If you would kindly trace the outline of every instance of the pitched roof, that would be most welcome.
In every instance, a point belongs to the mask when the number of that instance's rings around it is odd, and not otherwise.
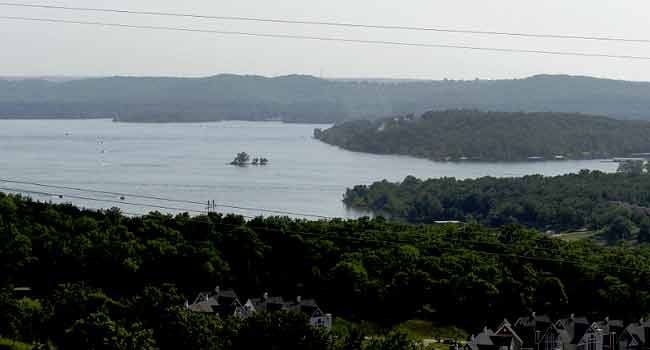
[[[477,334],[475,338],[474,339],[475,344],[480,345],[493,345],[492,339],[491,337],[495,335],[494,331],[488,328],[484,328],[484,329],[481,333]]]
[[[219,304],[215,297],[211,297],[206,300],[196,302],[191,305],[189,305],[188,309],[195,312],[212,313],[216,312],[215,311],[214,307],[218,306]]]
[[[249,300],[253,306],[256,311],[264,311],[268,308],[266,308],[267,304],[265,300],[262,298],[252,298],[254,299],[249,299]]]
[[[494,343],[496,343],[495,338],[495,337],[504,338],[509,338],[514,339],[520,343],[521,344],[523,343],[522,339],[519,337],[508,321],[504,319],[504,320],[499,327],[495,333],[492,337]]]
[[[238,297],[236,293],[233,289],[224,289],[226,290],[221,290],[218,292],[218,296],[221,297],[235,299],[239,298]]]
[[[218,286],[214,290],[199,293],[192,304],[188,306],[189,310],[197,312],[212,313],[230,312],[229,310],[233,307],[240,306],[237,296],[234,290],[230,289],[221,290]]]
[[[629,325],[625,328],[624,333],[628,334],[640,345],[646,344],[645,328],[650,327],[650,323],[646,322],[644,323],[633,323]]]
[[[553,323],[548,315],[537,315],[537,314],[533,312],[533,313],[527,316],[522,317],[518,318],[516,322],[514,323],[514,327],[530,327],[534,326],[538,323],[546,323],[548,324]]]
[[[587,319],[586,317],[577,317],[573,316],[571,317],[558,320],[555,324],[556,328],[561,331],[565,331],[567,333],[563,336],[571,340],[565,342],[572,344],[577,344],[584,337],[585,333],[589,330],[592,325]]]

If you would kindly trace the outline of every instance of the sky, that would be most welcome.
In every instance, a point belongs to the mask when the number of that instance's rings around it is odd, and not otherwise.
[[[42,23],[0,19],[0,76],[206,76],[224,73],[266,75],[306,74],[331,78],[486,79],[518,78],[538,74],[570,74],[650,82],[650,60],[633,60],[477,51],[458,49],[428,48],[218,35],[197,33],[115,28],[83,25]],[[647,16],[650,11],[650,1],[616,0],[497,0],[489,1],[467,0],[442,1],[436,0],[318,0],[229,0],[195,0],[191,1],[151,0],[94,0],[38,1],[16,0],[24,3],[190,13],[207,15],[253,17],[479,30],[650,39]],[[337,28],[309,25],[276,24],[66,11],[46,9],[15,8],[0,6],[0,16],[16,16],[159,26],[171,26],[200,29],[333,37],[352,39],[412,42],[417,43],[578,52],[623,55],[650,56],[650,43],[630,43],[522,38],[467,34],[370,29]]]

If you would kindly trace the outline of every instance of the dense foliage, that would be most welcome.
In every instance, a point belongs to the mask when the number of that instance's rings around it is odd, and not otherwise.
[[[473,225],[460,230],[453,226],[416,226],[386,223],[383,219],[307,221],[276,217],[246,221],[241,216],[212,214],[198,217],[152,213],[143,217],[125,217],[115,210],[97,212],[78,209],[70,205],[50,205],[0,193],[0,295],[0,337],[26,342],[51,343],[63,349],[346,349],[410,349],[413,345],[398,333],[364,342],[363,332],[353,326],[330,333],[309,327],[305,315],[290,313],[259,313],[243,320],[192,313],[183,307],[183,301],[217,285],[234,287],[242,297],[258,296],[265,291],[289,297],[297,294],[316,298],[324,311],[355,322],[372,321],[388,327],[415,318],[472,330],[502,317],[519,315],[528,309],[558,313],[593,313],[631,320],[650,312],[650,249],[605,248],[588,242],[566,243],[514,225],[490,230]],[[32,293],[21,296],[13,287],[32,286]]]
[[[393,183],[386,181],[377,182],[369,186],[360,185],[346,191],[344,201],[348,206],[370,209],[398,219],[421,223],[443,220],[477,221],[483,224],[495,226],[516,222],[542,229],[567,230],[586,228],[598,230],[612,226],[616,221],[625,220],[627,226],[634,225],[642,227],[647,224],[650,213],[650,177],[647,173],[635,174],[618,173],[614,174],[583,170],[579,173],[550,177],[535,175],[516,178],[501,178],[485,177],[477,179],[458,180],[454,178],[430,179],[423,181],[410,176],[400,183]],[[612,240],[630,238],[631,229],[612,233]],[[649,241],[641,236],[640,241]]]
[[[650,122],[622,121],[607,118],[575,114],[482,112],[473,110],[449,110],[438,112],[428,112],[419,117],[411,116],[373,121],[357,121],[340,124],[324,131],[317,129],[314,136],[323,141],[349,150],[383,154],[399,154],[439,160],[520,161],[529,159],[600,158],[648,152],[650,148]]]
[[[454,108],[475,108],[484,110],[541,112],[545,111],[596,114],[625,119],[650,119],[650,83],[618,81],[585,77],[540,75],[524,79],[454,81],[326,80],[308,76],[287,76],[272,78],[223,74],[207,78],[118,77],[85,79],[59,82],[40,80],[0,80],[0,117],[105,117],[128,121],[152,122],[189,121],[211,121],[229,119],[257,120],[276,119],[292,122],[334,122],[351,119],[380,117]]]

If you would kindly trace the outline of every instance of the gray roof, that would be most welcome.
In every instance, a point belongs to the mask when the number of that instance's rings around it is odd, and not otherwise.
[[[610,328],[620,328],[620,329],[624,328],[624,322],[621,320],[615,320],[605,319],[605,320],[598,322],[597,321],[598,326],[604,329],[604,330],[608,330]]]
[[[271,310],[276,309],[274,308],[280,307],[280,309],[285,309],[285,303],[282,297],[278,297],[266,296],[268,297],[250,299],[250,300],[254,307],[258,311],[264,311],[269,309],[269,305],[272,305]]]
[[[634,323],[629,325],[625,328],[624,332],[629,334],[631,336],[641,345],[646,345],[645,328],[650,328],[650,322],[646,322],[642,323]]]
[[[218,294],[219,297],[229,298],[233,299],[237,299],[238,297],[236,293],[233,289],[227,289],[223,290],[220,290]]]
[[[586,317],[572,317],[568,318],[562,319],[555,324],[558,329],[567,333],[561,333],[564,339],[563,342],[571,344],[578,344],[592,325]]]
[[[316,303],[315,299],[302,299],[300,303],[301,306],[307,306],[314,307],[318,307],[317,303]]]
[[[256,311],[265,311],[266,309],[266,302],[261,298],[252,298],[254,299],[249,299]]]
[[[230,306],[234,303],[238,303],[237,295],[234,290],[230,289],[221,290],[218,286],[214,290],[206,292],[200,292],[195,299],[194,303],[188,306],[189,310],[197,312],[210,313],[218,313],[223,311],[227,311]],[[224,305],[224,301],[227,305]]]
[[[544,323],[549,324],[553,323],[548,315],[537,315],[534,313],[528,316],[522,317],[521,317],[514,323],[514,327],[531,327],[535,326],[539,323]]]
[[[218,306],[219,304],[215,297],[211,297],[207,300],[201,301],[196,302],[191,305],[189,305],[188,309],[195,312],[212,313],[216,312],[215,311],[214,307]]]
[[[302,299],[298,300],[289,301],[285,302],[285,309],[294,310],[301,310],[307,312],[314,312],[319,309],[318,305],[314,299]]]
[[[276,297],[269,296],[266,300],[267,303],[272,304],[280,304],[284,305],[285,303],[283,298],[278,296]]]
[[[494,331],[488,328],[484,328],[484,329],[481,333],[477,334],[474,340],[474,342],[478,345],[493,345],[492,339],[491,337],[495,335]]]

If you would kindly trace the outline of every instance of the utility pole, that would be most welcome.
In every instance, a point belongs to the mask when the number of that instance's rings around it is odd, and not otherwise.
[[[216,212],[216,204],[215,200],[208,200],[206,209],[208,213]]]

